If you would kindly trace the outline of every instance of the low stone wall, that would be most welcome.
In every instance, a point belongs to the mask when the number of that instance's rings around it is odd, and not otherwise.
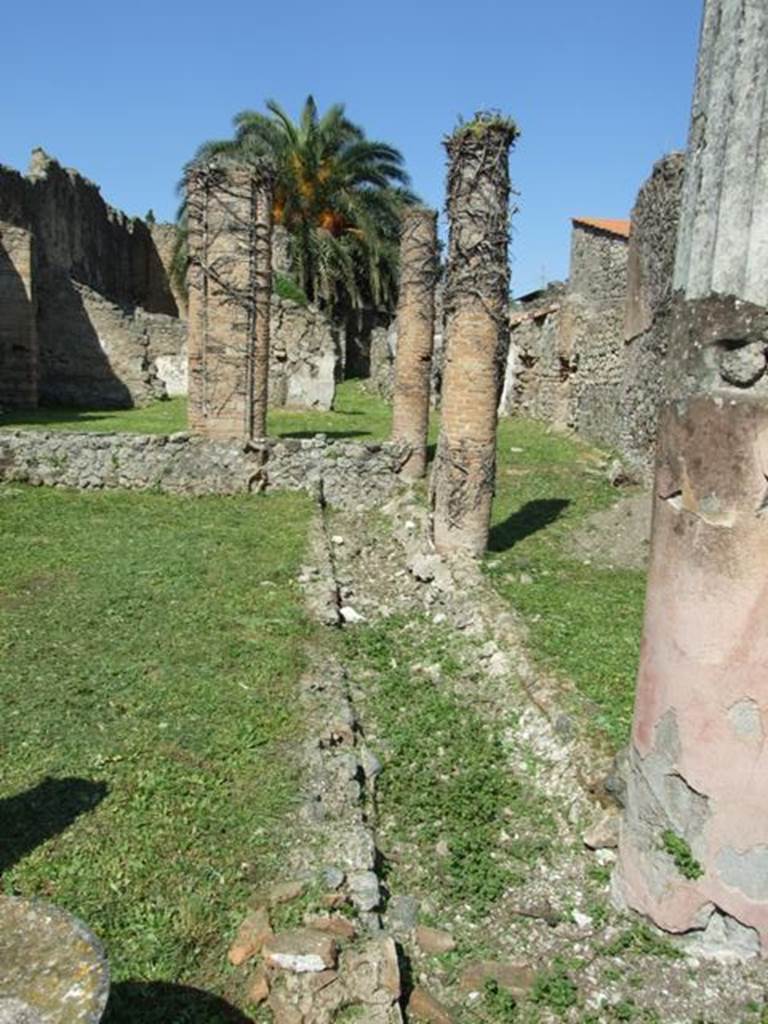
[[[280,489],[307,491],[333,506],[352,508],[374,508],[393,494],[399,485],[397,473],[405,453],[401,446],[391,444],[330,442],[321,435],[310,439],[267,439],[248,446],[232,441],[216,441],[180,432],[169,436],[11,430],[0,432],[0,481],[84,489],[107,489],[156,490],[194,495],[224,495]]]

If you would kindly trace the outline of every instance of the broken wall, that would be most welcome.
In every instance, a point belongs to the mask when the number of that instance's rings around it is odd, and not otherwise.
[[[552,285],[511,312],[511,343],[500,413],[530,416],[575,431],[596,442],[618,449],[636,475],[648,480],[652,471],[659,407],[676,372],[667,363],[668,342],[676,320],[673,276],[683,177],[683,156],[674,152],[657,162],[638,195],[633,212],[629,239],[574,222],[571,274],[565,292]]]
[[[628,238],[574,222],[570,274],[566,295],[560,313],[560,346],[575,367],[570,376],[570,402],[569,425],[585,437],[600,443],[615,446],[618,442],[620,431],[619,408],[622,382],[624,306],[626,302]]]
[[[0,221],[0,408],[34,408],[37,404],[37,339],[33,285],[33,240],[30,232],[24,228]]]
[[[555,282],[514,309],[510,316],[510,343],[499,410],[501,415],[520,415],[543,420],[564,428],[569,426],[569,379],[573,368],[570,356],[559,344],[559,313],[564,294],[564,286]]]
[[[635,471],[644,479],[649,479],[652,472],[660,406],[667,394],[669,379],[667,356],[673,316],[673,275],[684,169],[684,154],[674,152],[656,163],[649,178],[640,189],[632,214],[632,231],[629,244],[628,289],[624,328],[624,353],[620,407],[622,418],[617,446]]]
[[[170,286],[165,266],[147,225],[108,206],[96,186],[75,171],[63,168],[41,150],[34,150],[28,176],[0,166],[0,220],[30,233],[35,253],[31,263],[38,358],[38,396],[42,402],[98,406],[128,406],[157,396],[157,378],[142,365],[153,328],[145,322],[138,332],[126,327],[138,308],[169,318],[178,317],[178,307]],[[2,340],[2,358],[6,363],[13,348],[26,343],[17,336]]]
[[[336,384],[341,372],[341,343],[338,330],[323,313],[314,307],[304,307],[294,302],[272,296],[269,392],[270,405],[328,410],[333,407]]]
[[[511,337],[500,409],[501,414],[520,414],[547,421],[558,427],[572,429],[599,443],[616,445],[620,433],[619,404],[622,382],[623,324],[627,282],[627,237],[574,221],[568,285],[552,284],[511,314]]]

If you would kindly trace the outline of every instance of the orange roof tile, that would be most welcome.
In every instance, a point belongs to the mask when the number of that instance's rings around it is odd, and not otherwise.
[[[574,217],[572,220],[574,224],[584,225],[590,227],[623,237],[628,239],[630,232],[631,223],[629,220],[617,219],[608,219],[581,217]]]

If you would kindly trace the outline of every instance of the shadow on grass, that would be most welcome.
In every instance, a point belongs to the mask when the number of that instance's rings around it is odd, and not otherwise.
[[[252,1020],[226,1001],[206,991],[187,986],[161,982],[128,981],[116,983],[112,986],[102,1024],[252,1024]]]
[[[361,437],[371,437],[372,433],[368,431],[341,430],[325,429],[320,428],[316,430],[292,431],[277,431],[278,438],[310,439],[322,434],[329,438],[346,439]]]
[[[525,538],[545,528],[558,519],[561,514],[571,503],[569,499],[539,499],[528,502],[502,522],[495,525],[490,529],[488,549],[493,552],[501,552],[506,551]]]
[[[47,778],[34,787],[14,796],[0,799],[0,876],[39,845],[66,829],[81,815],[95,808],[109,792],[106,783],[71,777],[61,779]]]
[[[20,410],[6,411],[0,415],[0,427],[24,426],[29,424],[44,425],[74,422],[91,422],[104,420],[107,413],[118,411],[126,411],[131,406],[126,406],[125,410],[118,410],[112,407],[101,410],[92,410],[88,411],[78,408],[63,406],[43,407],[31,410]]]

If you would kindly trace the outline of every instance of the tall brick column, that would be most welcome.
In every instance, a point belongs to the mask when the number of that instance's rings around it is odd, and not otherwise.
[[[447,205],[450,223],[448,267],[445,294],[445,352],[440,431],[431,483],[433,541],[439,553],[483,554],[487,546],[495,481],[497,413],[508,343],[509,266],[508,261],[509,205],[510,188],[509,153],[519,131],[513,121],[498,116],[479,114],[470,123],[460,126],[444,141],[449,160]]]
[[[269,178],[250,168],[211,166],[192,169],[187,178],[190,265],[189,276],[189,426],[193,431],[212,437],[245,439],[265,433],[266,385],[262,371],[268,363],[269,327],[268,315],[271,286],[269,231],[272,222],[261,223],[270,206],[271,184]]]
[[[403,211],[401,226],[400,261],[400,284],[397,317],[397,345],[393,410],[392,440],[406,442],[412,449],[400,472],[405,479],[414,480],[423,476],[426,471],[432,361],[435,315],[435,290],[437,266],[437,213],[429,209],[413,207]]]
[[[669,932],[693,932],[703,952],[768,956],[768,743],[768,376],[766,372],[768,276],[768,0],[706,0],[676,259],[676,288],[667,362],[671,400],[663,406],[656,467],[651,564],[616,882],[616,896]]]
[[[38,354],[33,283],[33,241],[31,232],[22,227],[0,222],[0,408],[35,408],[38,401]]]

